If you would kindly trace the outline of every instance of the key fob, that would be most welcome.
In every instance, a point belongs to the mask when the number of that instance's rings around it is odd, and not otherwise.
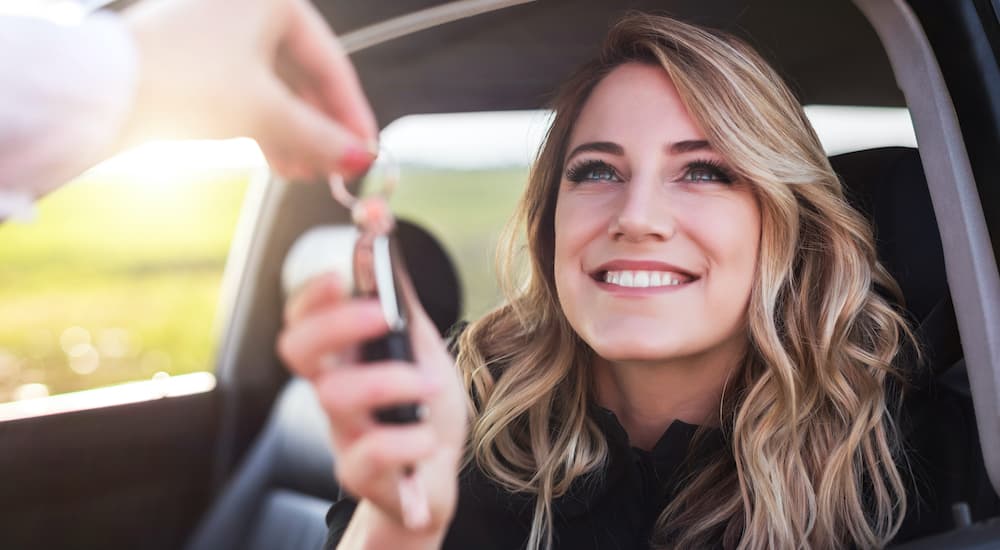
[[[370,236],[371,254],[363,260],[367,265],[355,265],[356,282],[362,282],[361,291],[368,295],[374,294],[379,299],[383,314],[391,330],[383,337],[363,343],[360,352],[362,362],[372,362],[388,360],[413,361],[413,355],[410,340],[407,311],[399,280],[404,268],[402,256],[396,252],[396,246],[393,233]],[[375,413],[376,419],[380,422],[388,424],[406,424],[420,421],[419,404],[412,403],[378,409]],[[359,269],[363,270],[370,267],[370,273],[358,273]],[[363,246],[369,243],[358,243]],[[356,262],[359,254],[355,254]]]

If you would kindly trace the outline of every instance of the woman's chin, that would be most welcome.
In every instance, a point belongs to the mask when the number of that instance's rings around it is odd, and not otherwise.
[[[688,349],[679,342],[671,342],[661,337],[645,336],[632,334],[616,338],[601,337],[590,343],[591,347],[599,356],[608,361],[615,362],[660,362],[690,354],[693,350]]]

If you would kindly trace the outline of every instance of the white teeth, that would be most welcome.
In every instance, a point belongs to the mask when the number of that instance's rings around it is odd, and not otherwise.
[[[642,288],[650,287],[673,286],[680,285],[687,277],[669,272],[649,271],[609,271],[604,274],[604,282],[623,287]]]

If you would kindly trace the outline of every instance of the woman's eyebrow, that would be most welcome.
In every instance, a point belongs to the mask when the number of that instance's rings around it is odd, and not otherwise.
[[[669,153],[676,155],[704,150],[712,150],[712,147],[707,140],[686,140],[673,143],[668,147]]]
[[[606,153],[618,156],[624,155],[624,148],[619,144],[612,142],[605,142],[588,142],[575,147],[566,158],[568,160],[578,154],[587,151]]]
[[[590,142],[584,143],[574,148],[566,158],[569,159],[582,152],[600,152],[620,156],[624,155],[624,150],[622,146],[613,142],[599,141],[601,142]],[[711,144],[706,140],[682,140],[684,141],[674,142],[667,147],[670,153],[676,155],[705,150],[712,150]]]

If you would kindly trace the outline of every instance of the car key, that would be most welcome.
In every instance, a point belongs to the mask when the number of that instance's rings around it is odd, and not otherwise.
[[[348,191],[342,175],[330,175],[329,185],[334,198],[349,210],[358,232],[352,257],[353,292],[356,297],[377,298],[390,331],[382,337],[362,344],[360,351],[361,362],[368,363],[389,360],[412,361],[413,357],[409,339],[407,310],[399,281],[405,274],[404,262],[397,250],[395,235],[395,219],[388,205],[388,198],[398,182],[398,168],[387,154],[379,155],[386,166],[379,191],[360,198]],[[391,424],[405,424],[419,421],[421,409],[416,403],[378,409],[374,415],[379,422]]]
[[[397,253],[394,238],[395,221],[386,200],[398,179],[398,174],[392,173],[386,180],[381,193],[361,199],[348,192],[343,177],[336,173],[330,176],[329,182],[334,198],[350,210],[359,234],[355,244],[352,262],[355,295],[378,298],[389,332],[384,336],[361,345],[361,362],[371,362],[389,359],[411,361],[413,357],[409,336],[407,310],[399,282],[405,274],[401,255]],[[426,491],[415,474],[417,465],[407,465],[402,470],[398,490],[404,524],[413,529],[419,529],[430,520]],[[426,408],[414,403],[378,408],[374,413],[377,421],[389,424],[405,424],[419,422]]]
[[[396,250],[396,243],[393,231],[390,227],[388,233],[363,231],[355,246],[353,266],[356,296],[377,298],[381,305],[383,314],[390,331],[382,337],[364,343],[361,347],[361,362],[372,362],[390,360],[412,361],[413,357],[409,337],[407,311],[398,278],[404,275],[402,256]],[[420,421],[420,407],[416,404],[405,404],[376,410],[375,417],[380,422],[391,424],[402,424]],[[366,208],[366,210],[381,210],[381,208]],[[384,224],[374,223],[376,227]]]

